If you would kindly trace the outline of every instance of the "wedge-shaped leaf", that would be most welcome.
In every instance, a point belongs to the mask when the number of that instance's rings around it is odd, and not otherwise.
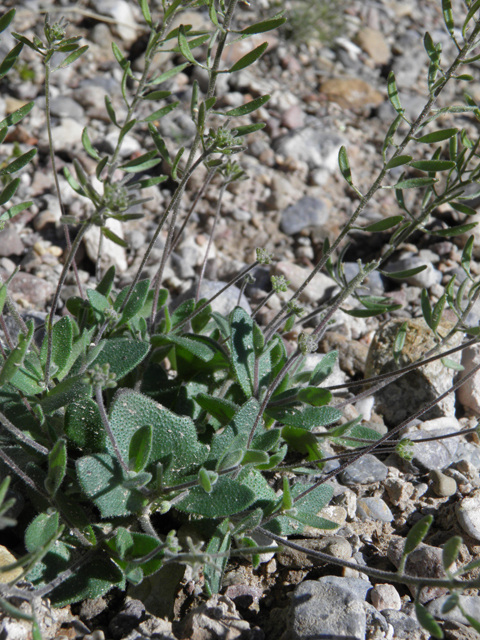
[[[450,170],[456,166],[456,163],[452,161],[442,160],[422,160],[420,161],[414,161],[410,162],[409,166],[424,171],[433,172]]]
[[[12,8],[1,16],[0,19],[0,33],[7,29],[10,24],[13,20],[15,16],[16,10]]]
[[[206,411],[218,421],[222,427],[230,422],[239,408],[236,404],[223,398],[215,397],[204,393],[200,393],[195,398],[196,402]]]
[[[9,183],[5,187],[0,193],[0,205],[4,205],[7,202],[14,196],[17,189],[20,183],[20,178],[16,178]]]
[[[265,123],[256,123],[250,125],[236,126],[233,131],[235,137],[241,137],[249,135],[249,134],[265,128]]]
[[[153,433],[151,425],[144,425],[137,430],[133,435],[129,447],[129,468],[133,471],[137,473],[144,470],[149,460],[151,454]]]
[[[394,187],[396,190],[419,188],[429,186],[435,183],[436,179],[428,177],[430,178],[424,177],[426,178],[413,178],[399,181]]]
[[[148,0],[139,0],[139,4],[142,12],[142,14],[147,24],[150,26],[152,25],[152,20],[149,7],[148,4]]]
[[[417,619],[421,626],[425,629],[435,638],[443,639],[444,635],[442,629],[433,616],[420,602],[416,601],[415,604],[415,611]]]
[[[61,485],[65,476],[66,471],[67,453],[66,443],[64,439],[58,439],[48,457],[48,475],[45,481],[45,487],[50,495],[50,496],[54,497]]]
[[[172,312],[171,317],[172,328],[176,327],[185,321],[188,316],[192,314],[195,308],[195,299],[186,300]]]
[[[164,551],[160,550],[157,555],[143,563],[138,564],[139,560],[151,553],[160,546],[159,541],[152,536],[142,533],[129,531],[122,527],[118,527],[116,536],[112,538],[106,543],[110,549],[114,552],[116,563],[125,571],[131,561],[136,561],[136,566],[141,568],[144,576],[150,575],[160,569],[162,565],[164,557]]]
[[[238,482],[225,476],[221,476],[213,487],[211,493],[207,494],[201,487],[196,487],[190,490],[189,494],[183,500],[176,504],[176,508],[185,512],[202,516],[208,518],[216,518],[228,516],[242,511],[248,508],[255,500],[255,493]]]
[[[339,524],[325,518],[314,515],[311,512],[298,510],[295,514],[290,516],[290,517],[299,522],[305,525],[313,527],[324,530],[336,530],[339,526]]]
[[[356,309],[348,310],[342,308],[342,311],[348,315],[359,318],[364,318],[373,317],[402,308],[402,305],[392,305],[390,306],[380,307],[369,309]]]
[[[247,54],[240,58],[228,71],[228,73],[231,73],[239,71],[251,65],[257,61],[264,53],[268,46],[268,41],[255,48]]]
[[[459,536],[454,536],[447,541],[443,546],[442,553],[442,561],[445,571],[449,570],[456,561],[459,555],[461,546],[463,542],[462,538]]]
[[[94,312],[97,319],[101,321],[103,320],[105,310],[110,308],[111,305],[107,297],[103,295],[97,290],[87,289],[87,297]]]
[[[117,459],[108,454],[95,454],[78,459],[76,463],[77,477],[83,491],[93,501],[100,511],[103,518],[126,516],[132,513],[138,513],[145,504],[145,498],[138,490],[124,488],[123,483],[126,479]]]
[[[399,97],[398,91],[396,83],[395,75],[393,71],[390,71],[387,82],[387,90],[389,99],[393,107],[397,113],[403,113],[403,111]]]
[[[52,361],[57,367],[55,377],[61,380],[68,372],[73,363],[70,357],[72,351],[74,326],[72,321],[69,317],[65,316],[55,323],[52,330]],[[48,339],[46,335],[42,345],[40,357],[43,365],[46,361],[48,345]]]
[[[194,362],[201,368],[211,370],[223,369],[229,367],[229,361],[226,354],[220,345],[207,336],[201,336],[193,334],[186,334],[179,336],[171,334],[152,336],[151,340],[152,346],[159,347],[171,344],[177,346],[177,359],[180,358],[185,361],[190,367]],[[184,371],[185,367],[182,367],[178,361],[179,370]]]
[[[349,437],[364,440],[368,440],[374,442],[380,439],[381,436],[376,430],[356,424],[358,425],[350,425],[348,429],[343,429],[343,432],[339,434],[343,427],[333,430],[331,437],[339,438],[335,442],[344,446],[357,447],[363,444],[354,440],[350,440]],[[348,425],[343,425],[344,427]]]
[[[291,489],[294,500],[294,506],[300,514],[301,520],[307,520],[312,515],[311,521],[316,523],[311,525],[307,521],[305,524],[319,528],[324,528],[328,530],[338,528],[338,525],[318,515],[324,507],[328,505],[333,495],[333,488],[329,485],[324,484],[316,488],[298,501],[297,497],[313,485],[302,485],[298,482]],[[304,528],[303,523],[291,516],[281,516],[264,525],[265,529],[281,535],[293,535],[301,533]]]
[[[269,413],[278,415],[277,419],[287,425],[301,428],[309,431],[315,427],[328,425],[334,423],[342,417],[342,413],[333,407],[312,407],[308,406],[298,410],[292,409],[277,412],[269,409]]]
[[[0,64],[0,79],[4,77],[13,66],[18,58],[23,48],[23,43],[18,43],[13,49],[9,51],[3,60]]]
[[[453,227],[446,229],[436,230],[432,232],[431,231],[432,235],[443,237],[453,237],[467,233],[471,231],[479,223],[469,223],[469,224],[457,226],[458,227]]]
[[[380,271],[381,274],[390,278],[397,279],[405,279],[414,276],[423,271],[427,268],[426,264],[421,266],[417,267],[411,269],[393,272],[389,271]]]
[[[363,232],[364,231],[372,233],[379,232],[383,232],[388,230],[392,228],[400,223],[404,220],[404,216],[399,215],[397,216],[392,216],[377,222],[373,223],[361,228]]]
[[[459,130],[456,128],[448,128],[450,129],[445,129],[432,132],[421,137],[416,140],[423,143],[435,143],[443,141],[448,139],[455,135]]]
[[[59,527],[59,515],[57,511],[52,512],[54,513],[42,513],[35,517],[35,518],[26,529],[24,538],[25,546],[28,552],[33,553],[48,543],[56,533]]]
[[[27,334],[20,333],[18,338],[17,345],[10,353],[3,362],[0,372],[0,386],[1,386],[12,380],[13,377],[22,365],[25,357],[34,335],[34,322],[30,320],[27,326],[28,331]]]
[[[22,155],[11,162],[5,167],[0,170],[0,176],[12,174],[20,170],[29,163],[32,158],[36,155],[37,151],[36,149],[31,149],[31,150]]]
[[[466,215],[472,215],[472,216],[477,214],[477,210],[473,208],[463,204],[454,202],[449,202],[450,206],[457,211]]]
[[[219,592],[222,584],[223,575],[228,559],[226,555],[222,557],[213,558],[214,568],[209,564],[205,565],[204,569],[205,583],[205,588],[209,596]],[[224,520],[215,530],[205,550],[207,554],[225,554],[229,551],[231,544],[231,535],[228,520]]]
[[[110,372],[115,373],[118,381],[139,365],[149,352],[150,346],[148,343],[126,338],[113,338],[108,340],[100,353],[95,360],[95,364],[102,365],[106,363],[110,363]]]
[[[176,101],[165,106],[157,110],[142,120],[144,122],[152,122],[160,119],[175,109],[179,105],[179,101]]]
[[[191,419],[172,412],[145,396],[136,392],[128,391],[117,397],[112,406],[109,417],[111,427],[118,444],[121,453],[124,459],[128,459],[131,439],[136,431],[141,427],[152,425],[152,445],[147,467],[172,455],[170,470],[174,473],[185,474],[197,465],[201,465],[207,454],[207,448],[199,443],[195,426]],[[107,441],[107,448],[113,456],[114,452],[111,444]]]
[[[141,310],[145,303],[150,285],[150,280],[140,280],[135,286],[123,311],[117,326],[121,326],[129,321],[136,316],[137,313]],[[115,309],[120,308],[115,305]],[[118,301],[117,297],[116,304]]]
[[[265,95],[257,98],[239,107],[230,110],[225,113],[226,116],[231,117],[236,117],[245,115],[250,113],[258,109],[268,102],[270,95]]]
[[[270,429],[264,433],[260,433],[253,438],[252,444],[252,448],[256,450],[269,451],[275,447],[279,441],[281,433],[281,429]]]
[[[386,164],[385,168],[388,170],[398,167],[410,162],[413,158],[411,156],[407,155],[402,155],[393,158]]]
[[[338,156],[338,161],[340,170],[344,178],[348,184],[353,185],[351,171],[347,153],[345,146],[341,146]]]
[[[142,96],[143,101],[144,100],[161,100],[166,98],[170,96],[172,92],[168,91],[154,91]]]
[[[328,390],[312,386],[309,386],[301,389],[300,390],[297,397],[299,401],[316,407],[324,406],[330,402],[332,398],[332,394]]]
[[[84,398],[68,405],[65,414],[65,433],[70,442],[86,453],[99,453],[105,450],[106,436],[97,404],[90,398]]]
[[[10,114],[0,122],[0,129],[17,124],[21,119],[31,111],[35,104],[35,102],[31,101]]]
[[[249,314],[241,307],[236,307],[232,313],[230,323],[230,329],[231,333],[230,340],[232,366],[235,372],[236,378],[247,398],[251,397],[253,390],[254,369],[255,363],[255,356],[253,334],[253,321]]]
[[[60,408],[91,394],[91,386],[84,382],[84,375],[80,374],[65,379],[48,392],[42,400],[40,404],[45,414],[51,414]]]
[[[82,143],[86,152],[94,159],[98,161],[100,160],[100,156],[96,149],[93,146],[90,140],[88,134],[88,130],[85,126],[82,133]]]
[[[311,375],[309,383],[312,386],[317,386],[320,384],[332,374],[336,363],[338,358],[338,351],[332,351],[322,357],[321,361],[317,364]]]
[[[178,45],[179,49],[182,54],[189,62],[193,64],[197,64],[197,63],[191,51],[188,41],[186,37],[185,28],[183,24],[179,26],[178,35]]]

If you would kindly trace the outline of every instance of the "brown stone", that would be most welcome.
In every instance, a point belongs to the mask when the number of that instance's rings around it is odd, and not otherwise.
[[[377,90],[365,81],[358,78],[337,78],[327,80],[321,84],[320,90],[330,101],[335,102],[343,108],[350,109],[360,109],[366,106],[378,107],[385,99],[382,93]]]
[[[387,64],[391,56],[390,49],[382,33],[376,29],[368,27],[362,27],[356,35],[355,41],[362,50],[367,53],[374,62],[379,65]]]

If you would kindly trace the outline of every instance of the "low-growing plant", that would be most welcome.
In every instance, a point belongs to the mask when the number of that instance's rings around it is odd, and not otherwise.
[[[0,322],[5,335],[1,347],[0,396],[1,449],[0,527],[10,526],[7,476],[16,477],[37,513],[25,531],[25,556],[0,572],[21,568],[22,574],[9,584],[0,584],[0,604],[7,612],[26,617],[8,601],[12,596],[32,601],[47,596],[57,606],[103,595],[113,587],[135,585],[172,562],[204,565],[205,593],[217,593],[229,554],[250,554],[255,567],[266,548],[257,546],[256,532],[281,544],[304,550],[283,537],[300,534],[308,527],[334,531],[338,525],[320,515],[334,493],[327,481],[366,453],[388,446],[408,458],[412,451],[408,439],[391,438],[480,370],[480,364],[446,392],[382,436],[357,420],[341,423],[343,406],[371,393],[424,363],[440,357],[446,367],[459,367],[447,356],[478,341],[479,327],[468,327],[466,317],[480,294],[480,281],[469,272],[474,236],[466,242],[461,259],[466,278],[458,288],[454,276],[433,308],[425,290],[422,294],[422,313],[435,338],[436,347],[424,360],[370,380],[340,386],[371,385],[355,397],[333,405],[331,389],[321,387],[332,373],[338,354],[333,350],[311,371],[304,370],[305,357],[314,351],[338,310],[363,319],[399,309],[388,297],[366,295],[360,284],[374,270],[381,271],[396,249],[416,231],[446,238],[470,232],[476,223],[430,230],[429,225],[438,206],[448,203],[459,215],[473,216],[465,189],[479,179],[478,144],[461,128],[423,130],[445,114],[464,114],[480,120],[480,109],[469,94],[465,104],[438,108],[434,105],[447,83],[471,79],[459,68],[479,59],[480,2],[468,2],[460,33],[455,29],[450,0],[441,2],[446,26],[458,52],[450,66],[442,67],[441,48],[427,32],[423,43],[430,60],[427,101],[419,117],[411,122],[403,109],[393,73],[388,77],[388,95],[396,114],[384,140],[382,170],[365,194],[354,183],[345,147],[339,153],[339,169],[360,202],[334,243],[325,242],[323,256],[307,279],[265,328],[239,305],[226,317],[212,310],[213,299],[188,299],[172,311],[162,282],[166,263],[177,242],[180,205],[188,180],[202,163],[207,169],[206,185],[216,176],[219,181],[217,216],[227,184],[246,177],[233,157],[244,149],[244,138],[265,125],[241,120],[268,102],[268,94],[232,109],[216,109],[215,88],[219,74],[232,74],[256,63],[267,47],[262,43],[225,69],[222,56],[227,44],[280,27],[285,21],[281,13],[241,30],[233,26],[237,0],[162,1],[162,17],[152,16],[147,0],[138,0],[149,33],[143,72],[135,72],[115,43],[112,50],[122,71],[122,93],[127,114],[120,118],[107,95],[104,102],[111,122],[119,129],[114,153],[102,155],[84,129],[81,142],[95,163],[94,180],[75,159],[75,176],[65,167],[64,174],[73,191],[90,202],[92,212],[81,220],[62,215],[68,250],[46,322],[44,340],[37,345],[33,321],[25,323],[9,293],[10,278],[0,286]],[[121,245],[126,244],[106,224],[109,217],[122,222],[143,216],[141,190],[169,179],[176,185],[131,284],[117,291],[115,268],[102,272],[97,260],[97,286],[84,291],[77,273],[78,294],[67,301],[68,316],[57,317],[59,297],[86,231],[99,226],[102,236]],[[462,539],[454,537],[444,547],[445,580],[405,575],[405,559],[426,536],[431,516],[418,522],[408,534],[399,573],[380,571],[311,551],[305,552],[385,581],[417,586],[416,610],[420,623],[438,638],[442,630],[418,599],[423,586],[445,586],[453,591],[445,609],[460,605],[458,595],[465,588],[480,587],[479,579],[462,580],[480,561],[452,571]],[[15,65],[25,45],[37,53],[44,62],[47,124],[54,178],[58,181],[51,128],[49,83],[53,74],[75,62],[88,48],[46,15],[43,39],[13,33],[18,43],[0,64],[0,79]],[[192,82],[191,117],[197,131],[192,141],[172,157],[155,123],[180,105],[158,86],[190,66],[198,66],[208,73],[208,88],[203,95],[196,81]],[[346,281],[341,243],[352,230],[369,234],[392,231],[380,258],[359,266],[358,276]],[[1,164],[0,224],[9,221],[33,203],[13,203],[21,179],[15,176],[36,155],[35,148]],[[315,274],[325,268],[341,291],[304,319],[298,299]],[[365,207],[380,189],[393,189],[402,213],[372,224],[360,225]],[[153,149],[124,163],[120,153],[125,136],[136,126],[149,131]],[[172,29],[172,20],[186,8],[207,6],[211,30],[195,31],[186,23]],[[169,225],[163,256],[153,281],[141,277],[157,237]],[[203,541],[181,546],[175,530],[159,534],[187,519]],[[164,71],[155,70],[152,61],[161,50],[181,54],[186,61]],[[0,140],[34,108],[32,101],[0,121]],[[289,356],[282,335],[316,317],[316,328],[299,330],[298,346]],[[256,266],[271,264],[272,256],[259,247],[255,261],[228,284],[244,283]],[[335,445],[344,463],[326,474],[325,442]],[[446,306],[459,319],[446,337],[437,332]],[[429,159],[416,160],[404,150],[414,145],[436,145]],[[449,338],[459,330],[473,336],[469,343],[445,351]],[[400,326],[393,352],[399,363],[407,325]],[[20,331],[16,340],[9,334],[5,313],[12,315]],[[0,17],[0,31],[4,31],[15,18],[14,8]],[[422,204],[409,205],[408,191],[422,189]],[[288,283],[281,277],[272,277],[272,291],[286,291]],[[425,266],[387,275],[401,279],[418,274]],[[26,577],[35,589],[26,592],[13,584]],[[396,182],[389,179],[389,172],[403,165],[405,170]],[[351,295],[359,304],[353,311],[342,307]],[[273,478],[281,478],[281,488],[275,491]],[[34,633],[40,637],[33,606]],[[168,175],[156,175],[161,166],[168,169]],[[477,630],[480,624],[466,616]]]

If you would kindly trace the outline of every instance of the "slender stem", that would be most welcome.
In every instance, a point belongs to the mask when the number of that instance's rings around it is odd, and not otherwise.
[[[4,428],[15,436],[15,438],[23,442],[27,445],[33,448],[37,451],[43,455],[49,455],[49,450],[45,447],[38,443],[32,438],[28,436],[22,431],[12,424],[4,414],[0,412],[0,423]]]
[[[0,457],[11,470],[16,474],[29,486],[36,492],[42,496],[46,500],[50,503],[50,496],[36,485],[32,479],[21,469],[18,466],[0,447]]]
[[[64,217],[65,214],[65,209],[62,198],[58,179],[54,149],[54,143],[51,128],[50,95],[50,75],[51,71],[50,66],[50,60],[45,62],[45,95],[46,113],[47,135],[48,133],[50,159],[52,164],[52,171],[61,212]],[[82,287],[75,261],[73,267],[77,286],[81,297],[85,300],[85,295]],[[69,230],[67,224],[63,224],[63,228],[68,251],[71,251],[72,245]]]
[[[212,227],[205,254],[200,273],[196,291],[195,302],[198,303],[199,299],[201,285],[204,275],[209,254],[213,240],[217,224],[220,214],[223,196],[228,183],[224,182],[221,187],[219,192],[216,210]]]
[[[117,442],[110,425],[103,401],[102,388],[101,386],[96,386],[94,390],[97,403],[103,426],[109,438],[118,461],[126,475],[128,476],[130,470],[122,455]]]

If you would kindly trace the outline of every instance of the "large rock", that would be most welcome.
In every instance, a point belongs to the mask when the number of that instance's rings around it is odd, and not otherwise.
[[[458,391],[458,399],[464,408],[473,410],[475,413],[480,414],[480,370],[462,385]],[[462,375],[467,374],[480,364],[480,345],[475,345],[463,350],[461,362],[465,370]]]
[[[446,391],[453,383],[454,370],[445,368],[440,359],[405,374],[376,393],[376,411],[384,416],[387,426],[394,426]],[[404,346],[398,360],[398,366],[393,357],[393,346],[399,329],[404,320],[403,318],[388,321],[381,326],[370,345],[365,374],[365,378],[394,371],[423,358],[435,345],[433,333],[422,318],[407,320],[407,333]],[[453,416],[455,411],[455,396],[450,394],[421,417],[427,419]],[[445,348],[451,348],[459,345],[462,340],[462,333],[457,333],[449,341]],[[439,334],[443,336],[454,326],[449,322],[443,322],[439,328]],[[460,354],[455,354],[449,357],[459,363]]]
[[[116,267],[117,272],[123,272],[127,270],[127,261],[125,248],[104,237],[103,236],[101,251],[101,264],[103,272],[113,265]],[[88,257],[96,264],[101,230],[96,226],[92,226],[86,232],[83,240]],[[123,239],[123,228],[121,222],[110,217],[106,222],[106,226],[118,236]]]
[[[296,160],[307,162],[310,169],[322,168],[332,172],[338,171],[338,154],[340,147],[346,143],[346,139],[334,130],[330,130],[320,125],[311,125],[304,128],[295,130],[288,134],[274,140],[273,144],[273,148],[275,152],[284,156],[292,157]]]
[[[326,223],[329,217],[329,211],[327,206],[324,201],[318,199],[310,196],[305,196],[284,210],[281,215],[280,229],[287,235],[292,235],[298,233],[308,226],[320,226]]]
[[[292,597],[287,629],[280,640],[311,640],[315,638],[347,638],[351,640],[364,640],[366,632],[365,598],[370,586],[368,582],[358,578],[346,578],[327,576],[315,581],[307,580],[300,584],[295,590]]]

